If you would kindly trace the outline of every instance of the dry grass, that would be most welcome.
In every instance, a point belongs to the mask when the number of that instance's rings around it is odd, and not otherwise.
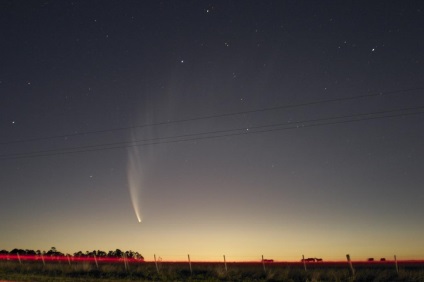
[[[127,271],[123,264],[113,264],[109,263],[99,264],[99,268],[93,263],[81,262],[69,264],[62,262],[50,262],[45,265],[41,262],[25,262],[21,263],[14,261],[0,261],[0,280],[29,281],[288,281],[292,282],[301,281],[332,281],[336,282],[349,281],[424,281],[424,264],[402,266],[398,275],[394,268],[389,265],[364,265],[356,268],[356,274],[353,280],[351,276],[347,265],[328,265],[322,264],[309,267],[307,273],[300,264],[276,263],[268,264],[265,271],[260,263],[255,264],[229,263],[227,272],[222,263],[193,263],[193,273],[191,273],[187,263],[162,263],[158,273],[154,263],[146,263],[130,264]]]

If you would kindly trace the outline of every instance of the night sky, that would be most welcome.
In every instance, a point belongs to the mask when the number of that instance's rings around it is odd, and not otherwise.
[[[0,1],[0,249],[10,250],[14,248],[48,250],[53,246],[63,252],[122,249],[138,251],[149,261],[155,254],[166,260],[184,260],[190,253],[192,260],[221,260],[224,253],[228,260],[260,260],[261,255],[277,260],[300,260],[302,255],[342,261],[348,253],[355,259],[377,258],[422,259],[424,255],[424,172],[424,1],[46,1]]]

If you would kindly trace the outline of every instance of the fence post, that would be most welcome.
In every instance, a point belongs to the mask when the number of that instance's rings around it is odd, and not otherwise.
[[[19,261],[20,265],[22,264],[19,253],[17,253],[17,257]]]
[[[158,264],[157,263],[156,256],[154,253],[154,259],[157,272],[159,274]]]
[[[123,259],[125,270],[128,271],[127,261],[126,260],[126,255],[124,252],[122,256]]]
[[[305,273],[307,271],[305,257],[304,259],[304,255],[302,255],[302,259],[304,267]]]
[[[188,259],[191,275],[192,273],[192,267],[189,253],[188,255]]]
[[[355,275],[355,271],[352,264],[350,257],[350,255],[348,254],[346,255],[347,259],[348,262],[352,273],[352,277],[356,276]]]
[[[224,263],[225,271],[228,272],[226,261],[225,255],[223,255],[224,261]]]
[[[45,266],[45,263],[44,256],[45,255],[41,254],[41,258],[43,263],[43,266]]]
[[[99,269],[98,263],[96,257],[96,256],[94,253],[93,255],[96,266],[97,269]]]
[[[399,274],[399,270],[397,260],[396,254],[395,256],[394,254],[395,266],[397,274],[398,276]]]
[[[69,266],[71,266],[70,257],[70,255],[68,253],[67,255]]]
[[[266,271],[264,259],[263,254],[262,257],[262,262],[264,271],[266,274]]]

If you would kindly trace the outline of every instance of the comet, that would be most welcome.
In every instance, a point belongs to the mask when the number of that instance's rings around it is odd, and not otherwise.
[[[143,178],[142,169],[142,165],[139,151],[137,147],[131,147],[128,152],[127,175],[129,192],[134,211],[137,219],[140,224],[143,220],[141,209],[141,200],[140,202],[142,186]]]

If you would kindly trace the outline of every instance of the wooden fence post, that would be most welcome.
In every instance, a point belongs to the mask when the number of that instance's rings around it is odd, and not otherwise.
[[[158,264],[157,263],[156,256],[154,253],[154,259],[157,272],[159,274]]]
[[[189,253],[188,256],[188,260],[191,274],[192,276],[192,267]]]
[[[304,259],[304,255],[302,255],[302,259],[304,267],[305,273],[307,271],[305,257]]]
[[[226,261],[225,255],[223,255],[224,261],[224,263],[225,271],[228,272]]]
[[[125,270],[128,271],[128,267],[126,259],[126,255],[127,254],[123,253],[122,258],[123,258]]]
[[[350,255],[348,254],[346,255],[347,259],[348,262],[352,273],[352,277],[356,276],[355,275],[355,271],[352,264],[350,257]]]
[[[399,270],[397,260],[396,254],[395,256],[394,254],[395,266],[397,274],[398,276],[399,274]]]
[[[93,255],[96,266],[97,269],[99,269],[98,263],[96,257],[96,256],[94,253]]]
[[[264,259],[263,254],[262,257],[262,262],[264,271],[266,274],[266,271]]]

